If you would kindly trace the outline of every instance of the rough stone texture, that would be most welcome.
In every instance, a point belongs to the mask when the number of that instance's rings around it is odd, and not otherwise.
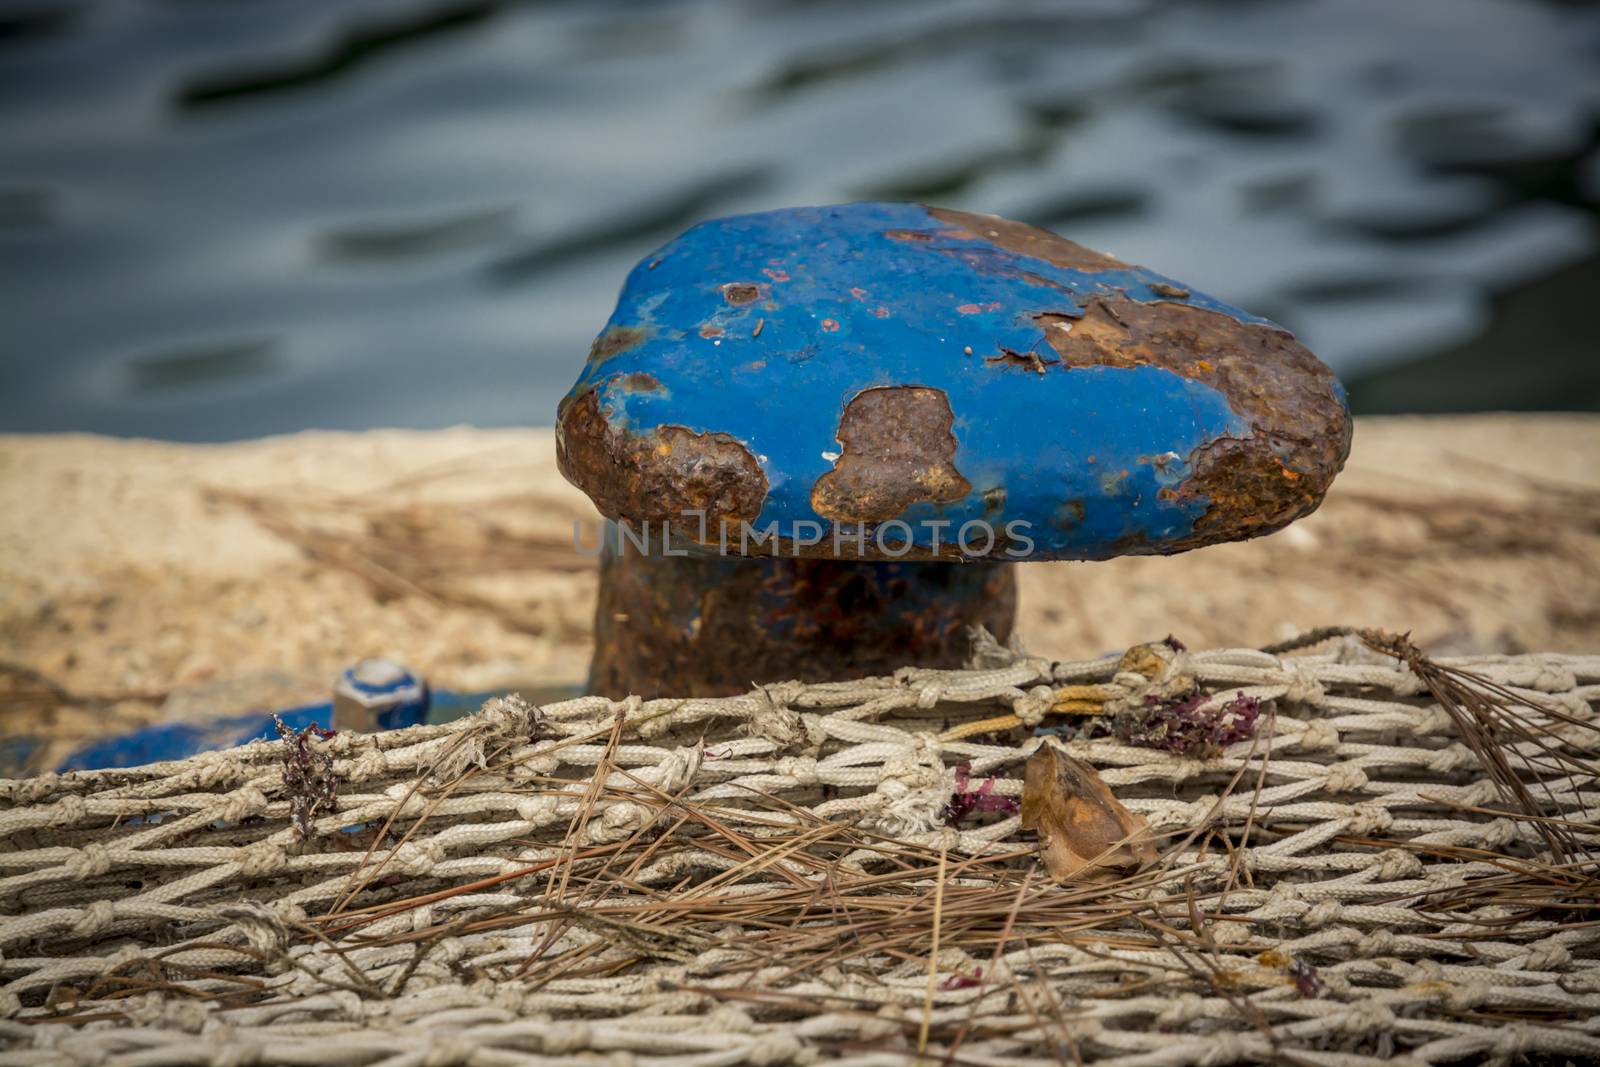
[[[571,522],[595,518],[591,504],[556,471],[550,430],[305,434],[214,447],[80,436],[0,437],[0,658],[23,664],[80,693],[109,695],[288,672],[325,685],[352,659],[376,653],[399,657],[443,687],[472,688],[519,683],[580,683],[588,666],[596,561],[573,555]],[[1019,632],[1061,655],[1091,655],[1172,633],[1197,646],[1265,644],[1300,628],[1343,622],[1407,631],[1434,650],[1514,648],[1591,652],[1600,643],[1600,479],[1600,417],[1546,415],[1359,419],[1351,461],[1318,513],[1271,537],[1164,558],[1134,557],[1093,564],[1049,563],[1021,567]],[[376,523],[398,560],[408,550],[431,562],[414,574],[435,592],[376,592],[373,582],[336,563],[332,549],[313,559],[208,486],[298,502],[287,516],[323,531],[366,534]],[[151,720],[157,704],[126,699],[103,709],[0,703],[0,733],[49,732],[61,743]],[[356,500],[361,509],[333,509],[335,498]]]

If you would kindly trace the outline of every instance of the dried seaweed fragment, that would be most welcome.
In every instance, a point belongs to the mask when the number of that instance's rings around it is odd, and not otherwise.
[[[1196,691],[1178,700],[1164,700],[1154,697],[1147,698],[1143,706],[1121,712],[1114,718],[1113,731],[1118,738],[1128,743],[1158,749],[1187,757],[1208,758],[1215,756],[1227,745],[1253,737],[1260,712],[1260,700],[1242,695],[1219,706],[1208,706],[1209,695]]]
[[[1008,797],[994,793],[995,779],[986,777],[976,788],[971,788],[970,762],[962,761],[955,766],[955,789],[942,812],[945,825],[960,827],[965,819],[974,814],[989,812],[1015,813],[1018,807],[1016,802]]]
[[[1320,996],[1325,988],[1316,967],[1296,957],[1287,967],[1287,972],[1299,996],[1304,999],[1312,999]]]
[[[339,781],[331,755],[313,746],[312,740],[332,738],[337,731],[322,728],[314,722],[299,731],[289,727],[274,715],[275,728],[279,737],[287,742],[283,760],[283,783],[289,799],[291,819],[299,836],[303,839],[311,837],[315,816],[321,811],[332,810],[335,805]]]
[[[1122,805],[1093,768],[1062,750],[1047,738],[1026,764],[1021,812],[1021,827],[1039,831],[1041,854],[1052,877],[1061,880],[1083,875],[1103,874],[1107,870],[1140,866],[1154,860],[1157,854],[1145,819]]]

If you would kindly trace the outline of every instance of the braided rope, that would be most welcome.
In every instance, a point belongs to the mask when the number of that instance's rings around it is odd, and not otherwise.
[[[1318,653],[1287,658],[1252,650],[1166,651],[1143,673],[1114,658],[1058,663],[983,641],[969,670],[903,669],[891,677],[812,685],[787,682],[720,699],[575,699],[537,709],[510,697],[454,723],[306,742],[332,758],[338,802],[301,838],[283,778],[288,742],[267,742],[147,767],[0,782],[0,1064],[235,1065],[270,1062],[336,1067],[593,1062],[640,1067],[917,1062],[918,1030],[964,1063],[1054,1063],[1064,1056],[1120,1065],[1209,1065],[1283,1058],[1316,1064],[1428,1064],[1534,1056],[1600,1062],[1600,928],[1549,908],[1521,908],[1502,880],[1550,861],[1534,824],[1498,808],[1495,788],[1415,674],[1348,637]],[[1201,910],[1173,904],[1178,943],[1133,923],[1091,925],[1019,944],[987,933],[994,955],[952,935],[932,961],[884,951],[797,969],[773,959],[752,970],[738,946],[766,931],[626,921],[566,881],[579,862],[626,867],[626,891],[657,903],[710,883],[733,898],[808,888],[827,912],[826,884],[793,844],[742,856],[698,838],[666,848],[676,800],[717,814],[752,844],[846,827],[859,834],[837,868],[867,879],[894,869],[887,841],[949,859],[951,888],[981,884],[974,863],[1013,873],[998,892],[1039,907],[1081,891],[1047,883],[1013,814],[965,829],[944,823],[960,763],[1002,797],[1019,798],[1034,726],[1080,721],[1085,699],[1113,711],[1197,682],[1213,705],[1252,695],[1266,707],[1257,735],[1207,759],[1186,758],[1100,736],[1066,743],[1168,842],[1165,862]],[[1448,660],[1528,701],[1523,713],[1595,722],[1600,656],[1533,654]],[[1592,845],[1600,787],[1593,778],[1550,778],[1538,795]],[[1592,755],[1592,734],[1570,724],[1551,727],[1576,756]],[[908,876],[908,900],[931,899],[936,879],[924,865]],[[1537,752],[1513,749],[1512,762],[1531,784],[1544,780]],[[1309,995],[1284,968],[1288,960],[1313,965],[1320,988]],[[583,965],[529,977],[529,960],[580,958]]]

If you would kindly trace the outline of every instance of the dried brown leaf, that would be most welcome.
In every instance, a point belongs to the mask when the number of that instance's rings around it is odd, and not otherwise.
[[[1021,827],[1039,831],[1040,852],[1052,877],[1061,880],[1139,866],[1153,861],[1157,854],[1145,818],[1125,808],[1094,770],[1047,739],[1026,764],[1021,813]]]

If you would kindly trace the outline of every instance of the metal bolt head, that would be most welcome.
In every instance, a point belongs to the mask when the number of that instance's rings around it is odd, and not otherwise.
[[[375,732],[420,724],[425,720],[431,696],[425,682],[394,661],[368,657],[343,671],[334,687],[333,722],[335,729],[359,732]]]

